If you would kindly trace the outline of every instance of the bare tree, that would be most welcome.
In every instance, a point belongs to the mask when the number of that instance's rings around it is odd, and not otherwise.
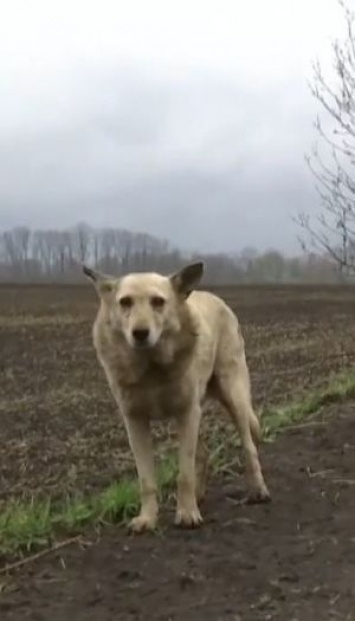
[[[324,119],[318,117],[315,124],[318,135],[318,141],[314,148],[311,156],[306,158],[309,166],[316,180],[316,185],[321,201],[321,212],[314,220],[306,213],[299,213],[295,219],[306,235],[300,240],[304,250],[310,245],[315,250],[325,252],[338,266],[341,272],[345,274],[355,271],[355,136],[355,14],[343,0],[338,0],[345,20],[346,32],[343,41],[335,40],[333,44],[333,76],[325,77],[319,60],[314,64],[311,90],[314,97],[318,100],[325,115]]]
[[[90,255],[91,247],[90,249],[91,239],[91,229],[87,224],[83,223],[79,223],[72,229],[71,233],[72,243],[72,247],[74,260],[79,263],[83,263],[87,260]]]

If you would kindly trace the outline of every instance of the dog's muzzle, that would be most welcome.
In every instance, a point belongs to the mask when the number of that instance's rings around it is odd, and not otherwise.
[[[143,328],[138,328],[140,329],[136,329],[132,330],[132,337],[134,345],[138,347],[143,347],[149,345],[149,339],[150,333],[149,329]]]

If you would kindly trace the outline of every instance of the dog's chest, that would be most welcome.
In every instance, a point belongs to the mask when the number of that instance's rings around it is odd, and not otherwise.
[[[193,390],[187,384],[176,378],[147,376],[141,380],[138,384],[122,391],[122,395],[130,410],[135,413],[144,413],[151,418],[161,418],[174,417],[178,416],[187,409],[192,400]]]

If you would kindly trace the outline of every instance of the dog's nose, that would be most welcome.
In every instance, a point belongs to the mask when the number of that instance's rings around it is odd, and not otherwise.
[[[139,329],[135,329],[131,332],[134,338],[137,343],[145,343],[147,340],[149,336],[149,329],[141,328]]]

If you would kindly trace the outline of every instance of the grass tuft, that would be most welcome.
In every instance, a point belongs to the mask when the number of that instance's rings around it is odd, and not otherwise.
[[[15,553],[22,550],[28,552],[34,548],[47,545],[52,533],[51,506],[51,502],[49,501],[32,501],[29,503],[24,503],[20,501],[12,501],[0,514],[0,549],[3,554]]]
[[[69,497],[65,503],[55,505],[49,501],[33,501],[29,503],[17,501],[12,501],[0,514],[0,552],[7,557],[23,552],[29,552],[52,543],[56,535],[72,535],[79,534],[86,525],[112,524],[125,522],[136,513],[139,507],[139,492],[137,482],[129,479],[125,479],[120,482],[115,482],[98,494],[87,497]],[[168,456],[161,466],[158,472],[158,482],[161,493],[165,494],[170,490],[176,475],[176,460],[172,457]]]
[[[46,501],[34,500],[30,502],[12,501],[0,512],[0,553],[7,557],[29,552],[52,544],[55,538],[59,536],[79,534],[85,526],[124,522],[137,512],[139,505],[139,491],[136,481],[125,479],[112,485],[98,494],[87,497],[83,496],[68,498],[66,502],[59,505],[52,503],[50,499]],[[332,377],[325,389],[312,392],[291,404],[281,407],[274,407],[264,410],[262,416],[263,434],[266,441],[273,441],[283,429],[317,413],[326,405],[335,402],[340,402],[355,396],[355,373],[348,372]],[[158,469],[158,480],[160,492],[164,497],[170,491],[175,480],[177,469],[176,458],[168,455]],[[216,445],[212,450],[213,471],[223,468],[223,447]]]
[[[271,441],[286,427],[301,421],[319,412],[323,407],[332,403],[344,401],[355,396],[355,373],[348,371],[331,377],[328,384],[325,388],[313,391],[302,398],[286,406],[266,408],[262,415],[263,434],[265,439]]]

